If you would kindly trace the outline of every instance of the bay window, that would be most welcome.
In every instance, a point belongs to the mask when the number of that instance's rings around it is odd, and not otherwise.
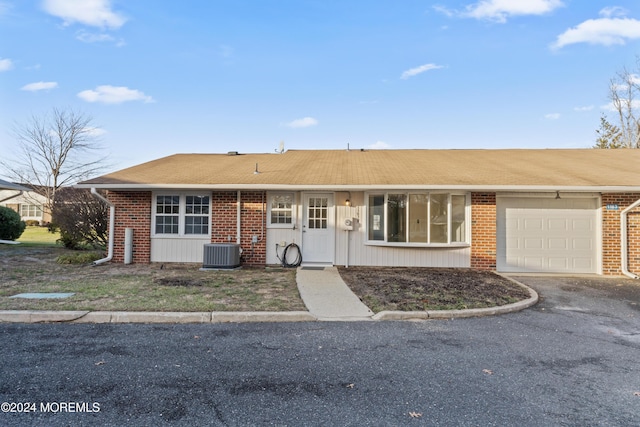
[[[368,194],[367,201],[367,234],[369,242],[405,243],[411,245],[442,245],[462,243],[466,243],[466,195],[462,194],[418,192]]]

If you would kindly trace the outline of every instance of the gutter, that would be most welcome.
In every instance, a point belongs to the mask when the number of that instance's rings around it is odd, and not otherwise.
[[[108,205],[110,209],[109,231],[108,242],[108,252],[107,257],[94,261],[93,266],[108,262],[113,258],[114,246],[115,222],[115,205],[110,202],[104,197],[98,193],[95,187],[91,187],[91,194],[93,195]]]
[[[76,184],[75,188],[91,188],[106,189],[115,191],[138,190],[176,189],[185,190],[283,190],[294,191],[371,191],[394,190],[441,190],[481,192],[486,191],[496,192],[505,191],[548,192],[552,193],[561,192],[640,192],[640,185],[624,186],[595,186],[591,185],[571,186],[541,185],[496,185],[490,184],[456,185],[436,184],[431,185],[415,183],[403,184],[301,184],[294,185],[288,184],[279,184],[257,183],[253,184],[243,183],[197,184],[196,183],[182,184],[159,183],[155,184]]]
[[[635,279],[639,279],[639,276],[633,273],[628,270],[628,244],[627,221],[627,215],[629,211],[640,205],[640,198],[638,200],[626,208],[621,212],[621,218],[620,222],[621,226],[621,269],[623,274],[631,278]]]

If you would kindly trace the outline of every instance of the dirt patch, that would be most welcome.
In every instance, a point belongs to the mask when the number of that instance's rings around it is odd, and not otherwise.
[[[530,296],[527,290],[507,279],[488,271],[481,271],[469,269],[396,267],[341,267],[338,272],[356,295],[375,312],[386,310],[411,311],[480,308],[499,306],[526,299]]]

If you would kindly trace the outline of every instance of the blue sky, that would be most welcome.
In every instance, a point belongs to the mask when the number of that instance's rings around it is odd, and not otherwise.
[[[600,115],[606,111],[609,82],[622,67],[634,68],[640,49],[640,3],[636,0],[482,0],[440,1],[228,0],[175,1],[127,0],[0,0],[0,148],[10,150],[14,141],[10,131],[15,124],[25,123],[31,115],[45,115],[54,107],[90,114],[115,170],[178,152],[274,152],[283,140],[286,149],[375,148],[581,148],[593,146]]]

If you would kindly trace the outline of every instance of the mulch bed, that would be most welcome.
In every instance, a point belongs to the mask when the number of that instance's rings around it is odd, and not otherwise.
[[[470,269],[401,267],[340,267],[339,271],[342,278],[356,295],[375,312],[386,310],[406,311],[481,308],[499,306],[530,298],[527,290],[505,278],[488,271],[482,271]]]

